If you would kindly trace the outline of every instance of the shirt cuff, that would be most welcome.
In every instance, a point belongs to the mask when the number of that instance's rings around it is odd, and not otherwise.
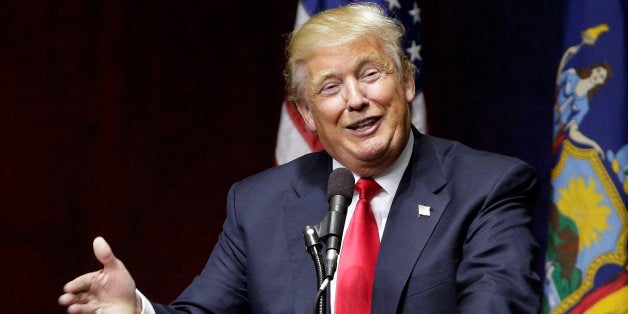
[[[150,301],[137,289],[136,290],[136,295],[140,298],[142,303],[142,307],[141,314],[156,314],[156,313]]]

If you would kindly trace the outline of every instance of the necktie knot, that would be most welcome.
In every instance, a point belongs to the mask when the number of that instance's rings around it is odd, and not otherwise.
[[[365,199],[369,201],[381,190],[381,186],[377,182],[371,178],[360,178],[355,186],[359,193],[359,199]]]

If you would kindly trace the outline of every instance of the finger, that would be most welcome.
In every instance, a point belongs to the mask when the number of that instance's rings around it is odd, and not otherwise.
[[[75,295],[70,293],[65,293],[58,298],[58,303],[63,306],[68,306],[76,302],[77,299]]]
[[[88,304],[73,304],[69,306],[68,305],[67,312],[70,313],[74,314],[79,313],[95,313],[97,308],[96,307],[96,306],[90,303],[86,303]]]
[[[101,264],[102,263],[105,268],[110,268],[115,267],[116,259],[113,253],[111,248],[105,240],[101,237],[96,237],[93,242],[93,246],[94,254]]]
[[[66,293],[62,295],[58,298],[58,303],[63,306],[68,306],[74,304],[85,304],[89,302],[93,299],[88,293],[86,293],[82,292],[82,293],[75,294],[71,293]]]
[[[65,293],[76,293],[89,290],[93,284],[97,281],[98,277],[101,276],[102,271],[97,271],[82,275],[67,283],[65,285],[63,289]]]

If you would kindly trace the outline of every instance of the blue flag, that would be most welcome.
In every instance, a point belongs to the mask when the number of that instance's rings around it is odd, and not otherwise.
[[[563,55],[557,71],[554,111],[553,150],[554,165],[551,175],[552,187],[544,287],[544,313],[628,313],[628,215],[627,210],[628,186],[628,80],[626,16],[628,0],[565,0]]]

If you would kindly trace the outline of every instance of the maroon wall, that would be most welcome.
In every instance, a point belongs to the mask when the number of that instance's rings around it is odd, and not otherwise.
[[[228,187],[233,182],[272,165],[277,123],[284,92],[281,74],[285,36],[293,27],[297,2],[267,1],[262,5],[249,5],[236,1],[152,1],[142,5],[132,1],[4,1],[0,6],[0,51],[2,156],[0,167],[3,194],[0,245],[2,275],[0,297],[0,312],[41,313],[65,312],[56,302],[64,283],[79,274],[99,268],[91,250],[91,240],[98,235],[104,236],[135,277],[138,287],[152,298],[165,303],[172,300],[203,266],[220,230]]]

